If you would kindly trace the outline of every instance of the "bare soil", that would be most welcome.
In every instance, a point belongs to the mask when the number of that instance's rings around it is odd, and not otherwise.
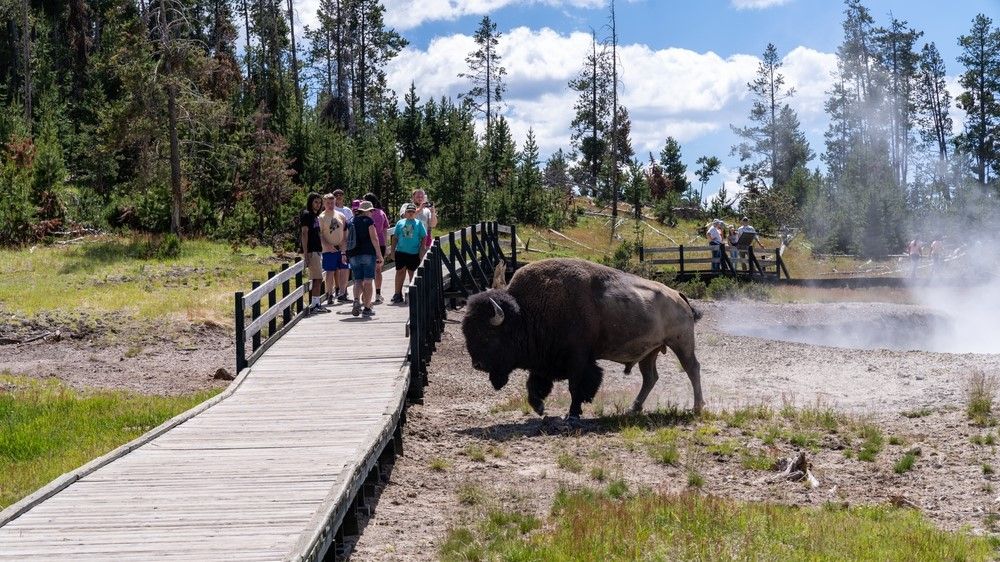
[[[985,474],[984,466],[1000,468],[997,447],[973,444],[972,438],[992,434],[1000,441],[997,427],[975,427],[965,415],[968,380],[975,371],[1000,378],[1000,354],[985,355],[842,348],[765,338],[758,335],[788,339],[810,326],[829,325],[840,331],[852,323],[884,330],[905,326],[910,318],[918,335],[927,331],[928,312],[911,305],[879,303],[791,304],[697,302],[705,317],[697,326],[698,353],[709,413],[767,403],[777,411],[790,403],[802,407],[826,406],[881,427],[887,442],[873,463],[846,456],[858,443],[845,435],[829,434],[806,452],[821,486],[812,489],[801,483],[773,480],[774,472],[744,468],[740,455],[719,454],[708,442],[683,448],[677,464],[664,464],[608,426],[633,400],[642,380],[637,370],[626,376],[618,364],[604,362],[604,383],[594,405],[585,405],[584,420],[572,426],[560,421],[569,405],[565,382],[558,384],[547,402],[547,418],[523,411],[525,373],[517,371],[503,390],[494,392],[486,374],[471,369],[460,328],[463,311],[450,312],[448,326],[431,365],[425,403],[408,408],[403,453],[350,555],[353,560],[431,560],[453,527],[475,523],[488,508],[520,509],[545,518],[560,487],[602,487],[620,478],[633,490],[644,488],[669,492],[686,488],[691,470],[704,476],[703,493],[738,499],[818,506],[830,501],[851,504],[882,504],[904,496],[941,528],[995,532],[1000,506],[998,474]],[[126,318],[95,318],[68,314],[21,318],[0,309],[0,348],[0,370],[40,378],[56,378],[76,388],[123,389],[150,394],[182,394],[229,384],[213,378],[218,368],[232,369],[234,351],[231,329],[210,323],[148,323]],[[801,450],[784,439],[765,445],[757,427],[732,427],[710,415],[701,420],[651,418],[650,428],[675,424],[684,431],[712,427],[711,443],[736,443],[741,450],[778,460]],[[658,362],[660,378],[645,409],[691,406],[691,387],[673,355],[663,355]],[[913,471],[899,475],[892,466],[909,448],[921,448]]]
[[[181,320],[156,322],[142,321],[122,315],[95,317],[73,312],[44,313],[28,318],[0,310],[0,372],[42,379],[54,378],[76,389],[124,390],[143,394],[178,395],[227,386],[228,381],[214,378],[220,368],[232,374],[235,362],[235,349],[232,330],[211,322],[193,323]]]
[[[995,532],[1000,486],[984,466],[1000,467],[996,446],[975,445],[971,439],[997,430],[972,425],[964,413],[969,376],[975,371],[1000,377],[1000,355],[949,354],[919,351],[859,350],[781,341],[731,333],[748,333],[747,326],[798,327],[821,321],[835,326],[893,318],[893,327],[911,317],[919,329],[926,328],[927,312],[914,306],[882,303],[788,304],[701,302],[696,305],[707,313],[696,329],[708,411],[714,412],[767,403],[777,411],[790,404],[807,407],[829,406],[856,419],[878,425],[886,442],[872,463],[845,452],[858,449],[858,438],[842,434],[825,434],[817,445],[805,449],[820,487],[774,479],[774,472],[744,468],[740,454],[724,455],[707,443],[684,448],[676,465],[663,464],[594,417],[595,411],[611,418],[630,404],[641,383],[638,369],[625,376],[620,365],[604,362],[604,383],[595,404],[584,408],[584,420],[573,427],[558,419],[569,408],[566,384],[558,384],[546,404],[548,419],[522,411],[525,372],[514,372],[507,387],[495,393],[485,373],[472,370],[460,331],[461,311],[454,312],[431,365],[424,404],[410,406],[404,431],[404,452],[351,554],[351,560],[433,560],[451,528],[476,523],[489,508],[519,509],[545,518],[560,487],[604,487],[610,480],[623,479],[631,490],[643,488],[671,492],[686,488],[691,470],[704,476],[703,493],[738,499],[810,506],[833,502],[851,504],[884,504],[905,497],[940,528]],[[792,456],[801,449],[782,439],[766,446],[753,427],[732,427],[710,415],[701,420],[650,420],[650,425],[679,423],[681,429],[709,427],[710,443],[735,443],[740,449],[774,459]],[[646,405],[647,410],[670,405],[691,406],[691,387],[673,355],[659,360],[660,380]],[[914,446],[921,450],[912,471],[896,475],[892,465]]]

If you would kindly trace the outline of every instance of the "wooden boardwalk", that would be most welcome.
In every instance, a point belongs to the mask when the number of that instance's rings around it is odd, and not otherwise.
[[[0,514],[0,561],[84,559],[91,560],[292,560],[317,558],[330,543],[322,538],[340,525],[350,507],[341,500],[361,487],[381,454],[399,444],[394,435],[404,408],[409,378],[406,357],[410,340],[406,333],[408,306],[380,304],[373,319],[353,318],[349,304],[331,306],[332,312],[302,319],[277,341],[221,395],[131,443],[59,479]],[[383,286],[391,297],[394,272],[386,270]]]

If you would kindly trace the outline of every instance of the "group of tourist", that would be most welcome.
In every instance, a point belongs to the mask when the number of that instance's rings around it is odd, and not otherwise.
[[[382,267],[386,260],[393,259],[397,273],[391,304],[403,304],[402,286],[407,276],[411,279],[425,253],[431,246],[431,229],[437,225],[438,218],[433,205],[428,201],[424,190],[414,190],[411,201],[402,205],[395,226],[390,230],[390,220],[377,197],[370,192],[346,205],[344,190],[338,189],[325,195],[310,193],[307,198],[306,207],[300,214],[300,246],[306,271],[311,281],[311,301],[306,313],[330,312],[327,306],[336,303],[352,303],[352,316],[374,317],[374,305],[384,303],[382,295]],[[349,297],[347,287],[353,277],[353,298]],[[387,232],[390,236],[390,245],[386,244]]]
[[[910,277],[916,277],[920,261],[922,259],[925,246],[928,252],[928,256],[931,260],[931,272],[933,276],[939,273],[943,258],[943,236],[935,236],[928,246],[920,237],[916,237],[908,243],[906,251],[911,263]]]
[[[742,217],[740,226],[728,225],[721,219],[716,218],[707,225],[706,236],[712,249],[712,271],[717,272],[721,270],[721,262],[723,247],[728,243],[730,247],[730,257],[734,262],[742,257],[746,258],[747,249],[755,241],[761,249],[765,249],[748,217]],[[753,234],[752,238],[741,245],[740,241],[744,234]]]

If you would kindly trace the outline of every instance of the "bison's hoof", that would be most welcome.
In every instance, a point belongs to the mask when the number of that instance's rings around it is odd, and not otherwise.
[[[528,397],[529,404],[538,416],[544,416],[544,402],[538,398]]]
[[[629,413],[633,415],[639,415],[643,413],[643,406],[634,404],[631,408],[630,407]]]

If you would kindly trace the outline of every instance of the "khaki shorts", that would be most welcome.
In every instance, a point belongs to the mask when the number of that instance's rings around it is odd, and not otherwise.
[[[306,264],[309,275],[309,279],[314,280],[323,279],[323,272],[322,261],[320,252],[311,252],[307,254],[308,258]]]

